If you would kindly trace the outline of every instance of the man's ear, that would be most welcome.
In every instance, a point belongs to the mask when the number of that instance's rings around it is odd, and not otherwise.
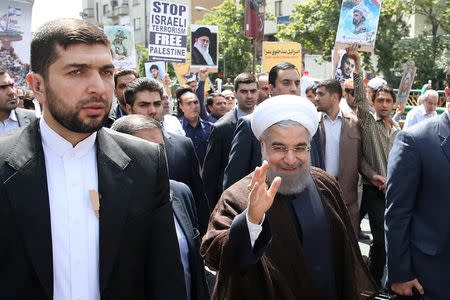
[[[273,85],[269,83],[268,88],[269,86],[269,96],[272,97],[274,86]]]
[[[29,85],[33,91],[34,96],[38,99],[41,104],[45,103],[47,101],[46,96],[45,85],[45,81],[43,77],[39,74],[31,72],[27,74],[26,79]]]
[[[127,102],[126,107],[127,114],[133,114],[133,111],[131,105],[130,106]]]

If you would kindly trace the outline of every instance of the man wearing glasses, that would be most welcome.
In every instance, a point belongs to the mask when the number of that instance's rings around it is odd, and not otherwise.
[[[32,121],[36,119],[34,112],[19,108],[17,108],[18,103],[18,99],[15,88],[13,79],[11,77],[8,73],[6,69],[0,67],[0,133],[7,132],[17,128],[29,125]]]
[[[208,230],[203,240],[201,251],[207,265],[217,271],[217,281],[212,298],[225,299],[356,299],[362,291],[374,291],[375,286],[362,259],[341,194],[339,186],[334,177],[322,170],[311,166],[310,157],[310,147],[311,139],[318,129],[319,120],[315,106],[307,98],[291,95],[282,95],[268,99],[256,107],[251,120],[251,129],[260,144],[263,163],[251,173],[224,191],[210,219]]]

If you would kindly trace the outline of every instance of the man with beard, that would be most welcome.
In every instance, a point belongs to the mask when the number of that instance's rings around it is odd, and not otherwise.
[[[35,96],[43,106],[43,117],[21,130],[0,138],[0,288],[4,299],[186,299],[186,292],[172,209],[169,199],[169,187],[165,155],[158,145],[113,132],[102,127],[108,116],[114,88],[111,44],[104,32],[90,23],[75,19],[58,19],[46,23],[35,32],[31,45],[31,73],[26,76]]]
[[[367,29],[365,24],[367,17],[368,11],[367,13],[367,8],[363,5],[357,5],[353,10],[353,24],[355,27],[353,31],[354,34],[359,34],[367,32]]]
[[[14,86],[14,81],[8,73],[4,68],[0,67],[0,133],[10,131],[20,127],[26,126],[36,119],[35,112],[31,111],[17,107],[18,103],[18,100]]]
[[[374,285],[362,259],[338,185],[334,177],[319,169],[310,166],[309,152],[311,139],[318,127],[318,116],[314,105],[308,100],[299,96],[283,95],[266,100],[256,108],[252,118],[251,129],[260,142],[263,161],[262,166],[224,191],[211,217],[207,234],[203,240],[201,251],[207,265],[217,271],[217,280],[213,297],[220,299],[357,299],[362,291],[374,291]]]
[[[216,65],[216,54],[210,52],[211,32],[207,27],[200,27],[193,33],[194,42],[192,48],[192,56],[191,65]]]

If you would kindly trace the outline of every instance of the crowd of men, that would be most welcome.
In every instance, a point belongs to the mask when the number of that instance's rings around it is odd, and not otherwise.
[[[439,94],[431,88],[421,96],[421,103],[408,113],[402,130],[397,122],[404,106],[393,112],[397,96],[387,82],[378,76],[365,83],[357,44],[348,48],[346,55],[353,68],[352,76],[341,83],[334,79],[327,79],[301,89],[301,74],[293,64],[285,62],[275,65],[268,74],[241,73],[234,79],[234,91],[205,92],[208,69],[202,69],[195,80],[171,93],[170,78],[159,79],[142,77],[132,69],[115,70],[112,63],[111,44],[102,30],[82,20],[60,19],[45,24],[34,34],[31,46],[31,70],[26,79],[44,114],[18,107],[19,93],[6,67],[0,67],[0,289],[3,299],[364,299],[386,287],[400,295],[420,294],[425,299],[447,299],[446,286],[450,284],[447,268],[450,262],[448,200],[445,188],[450,174],[450,105],[439,117],[436,112]],[[368,258],[363,260],[357,241],[362,238],[360,223],[367,213],[373,238]],[[362,186],[362,201],[358,202],[358,186]],[[450,68],[446,78],[450,89]],[[173,113],[173,102],[177,103],[177,113]]]

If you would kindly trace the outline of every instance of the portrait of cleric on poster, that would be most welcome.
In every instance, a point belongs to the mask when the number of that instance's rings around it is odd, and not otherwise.
[[[380,13],[381,5],[381,0],[344,0],[342,3],[338,28],[336,38],[336,44],[351,44],[355,43],[373,48],[375,44],[376,36]]]
[[[218,40],[217,36],[218,28],[217,26],[205,25],[199,25],[191,24],[191,65],[196,66],[200,66],[217,67],[218,49]]]

